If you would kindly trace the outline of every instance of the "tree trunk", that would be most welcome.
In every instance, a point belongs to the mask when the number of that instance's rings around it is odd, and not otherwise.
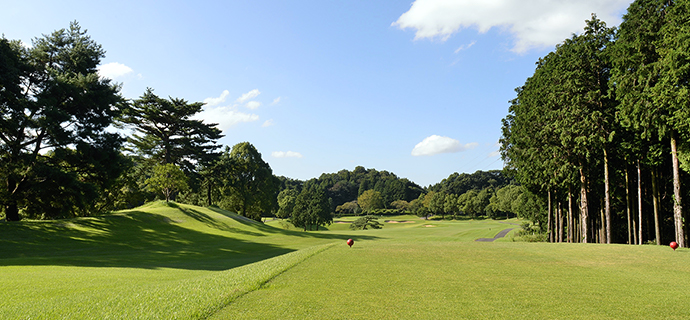
[[[606,240],[606,243],[609,244],[611,243],[611,224],[610,195],[609,184],[610,182],[609,177],[609,173],[608,158],[606,149],[604,148],[604,165],[605,187],[604,185],[605,191],[605,206],[604,210],[605,218]]]
[[[212,204],[212,184],[209,182],[207,186],[207,204],[209,207],[212,206],[213,202]]]
[[[633,219],[632,222],[633,229],[634,233],[633,231],[634,242],[633,244],[639,244],[638,239],[638,235],[636,231],[637,229],[637,224],[636,219]]]
[[[567,239],[568,243],[573,243],[573,237],[574,227],[573,223],[574,221],[573,217],[572,204],[572,188],[573,187],[569,186],[568,195],[568,222]]]
[[[554,241],[554,237],[552,225],[553,224],[552,215],[552,209],[551,194],[551,190],[549,187],[548,192],[548,209],[547,228],[547,232],[549,240],[549,242],[553,243]]]
[[[627,222],[628,236],[628,244],[633,244],[632,241],[632,231],[631,226],[632,228],[631,219],[631,206],[629,186],[629,178],[628,169],[626,165],[625,172],[625,181],[626,203]]]
[[[563,242],[563,208],[561,207],[561,203],[559,200],[558,205],[558,237],[557,241],[559,242]]]
[[[659,195],[657,183],[657,169],[655,168],[651,170],[652,178],[652,182],[653,204],[654,219],[655,231],[655,237],[657,245],[661,245],[661,238],[659,220],[659,203],[658,199]]]
[[[680,247],[686,247],[685,240],[683,225],[681,193],[680,188],[680,181],[679,164],[677,156],[676,138],[674,133],[672,133],[671,138],[671,147],[673,170],[673,178],[674,200],[674,220],[676,241]]]
[[[9,199],[5,203],[5,215],[7,221],[19,221],[20,219],[17,202],[13,195],[16,191],[17,187],[17,181],[9,177],[6,184],[7,186],[7,190]]]
[[[588,214],[587,191],[587,180],[582,167],[581,166],[580,170],[580,180],[581,184],[580,197],[581,225],[581,235],[582,243],[589,243],[588,232],[588,227],[589,219]]]
[[[606,228],[604,225],[606,221],[606,217],[604,215],[604,209],[603,207],[599,207],[599,243],[609,243],[609,239],[606,235]]]
[[[20,221],[20,219],[18,211],[18,207],[16,201],[12,200],[10,200],[5,206],[5,212],[6,220],[9,221]]]
[[[638,227],[639,225],[637,244],[641,245],[643,241],[642,238],[642,211],[643,213],[642,206],[642,197],[641,176],[640,162],[638,158],[637,163],[637,172],[638,194],[638,210],[639,218]]]

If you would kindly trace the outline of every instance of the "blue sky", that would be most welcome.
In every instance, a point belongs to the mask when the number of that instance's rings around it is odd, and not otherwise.
[[[618,25],[631,0],[542,1],[472,0],[344,1],[43,1],[15,1],[3,3],[0,13],[0,31],[9,39],[19,39],[29,45],[33,38],[68,26],[74,19],[107,51],[100,73],[122,84],[123,96],[135,100],[149,86],[159,95],[208,102],[199,118],[219,124],[226,136],[218,142],[229,146],[245,141],[253,143],[276,174],[303,180],[358,166],[390,171],[424,186],[436,183],[454,172],[501,169],[503,164],[497,152],[501,123],[516,89],[534,72],[534,63],[572,33],[579,33],[592,12],[611,26]]]

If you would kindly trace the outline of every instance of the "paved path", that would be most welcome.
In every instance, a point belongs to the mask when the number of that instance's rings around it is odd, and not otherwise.
[[[510,229],[505,229],[501,231],[493,238],[480,238],[475,240],[475,241],[482,242],[492,242],[497,239],[504,237],[512,230],[515,228],[508,228]]]

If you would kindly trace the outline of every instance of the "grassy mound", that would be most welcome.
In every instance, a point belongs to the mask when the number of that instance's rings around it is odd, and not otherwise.
[[[26,221],[0,224],[0,319],[22,318],[41,319],[137,319],[141,318],[182,319],[193,319],[207,316],[236,297],[256,288],[273,277],[327,247],[341,236],[325,234],[308,234],[278,229],[248,220],[226,211],[164,202],[155,202],[142,207],[104,216],[54,221]]]

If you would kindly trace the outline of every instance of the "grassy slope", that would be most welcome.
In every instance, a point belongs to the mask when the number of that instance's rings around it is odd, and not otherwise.
[[[464,221],[460,222],[430,222],[436,228],[424,228],[421,223],[387,226],[383,230],[365,231],[378,237],[377,241],[360,241],[350,248],[343,244],[334,246],[268,282],[262,289],[249,293],[214,315],[214,319],[301,319],[306,318],[357,319],[482,319],[486,318],[509,319],[690,319],[690,309],[687,305],[690,287],[690,250],[680,249],[675,252],[667,247],[650,246],[599,245],[496,242],[490,243],[472,242],[477,237],[493,237],[482,234],[481,227],[504,228],[492,221]]]
[[[39,318],[48,319],[67,318],[72,319],[195,318],[204,317],[243,293],[256,287],[270,278],[341,239],[338,235],[286,231],[241,219],[226,211],[157,202],[137,209],[106,216],[56,221],[29,221],[0,225],[0,319]]]

